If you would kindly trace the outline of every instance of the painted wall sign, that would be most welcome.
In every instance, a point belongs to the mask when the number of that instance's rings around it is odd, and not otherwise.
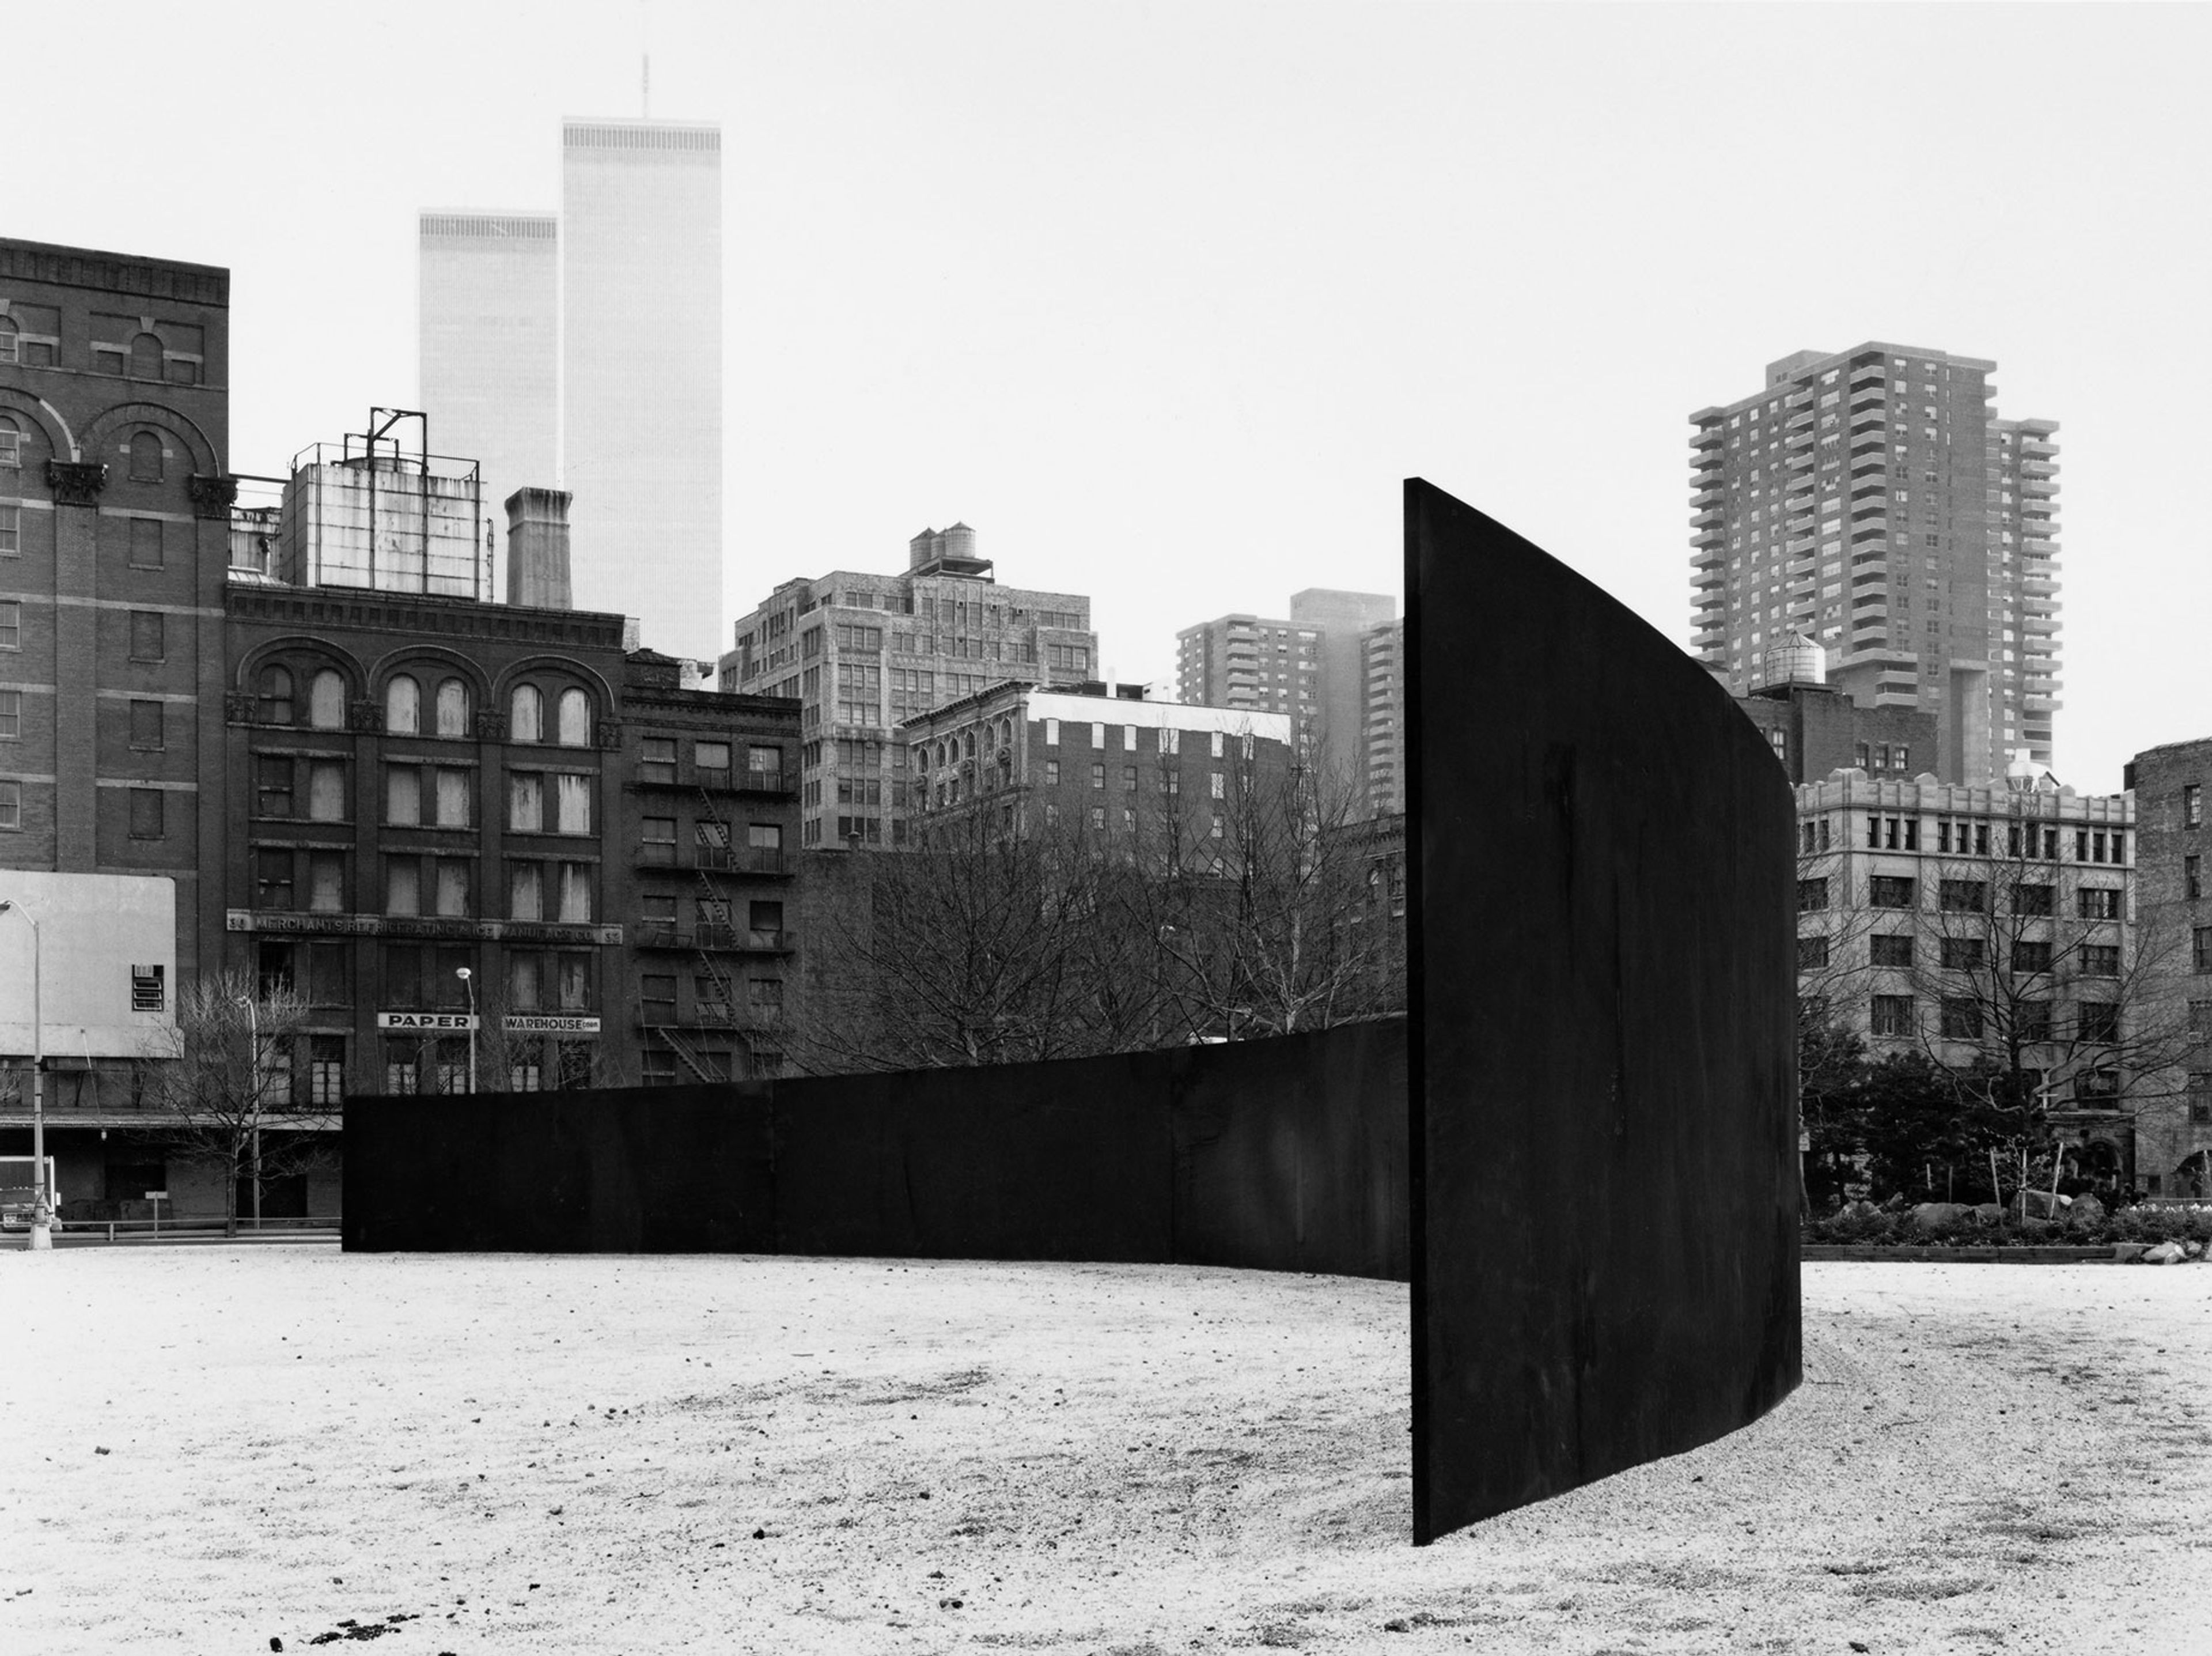
[[[377,1014],[377,1027],[380,1030],[411,1030],[464,1032],[478,1030],[480,1021],[476,1014],[469,1014],[409,1011],[386,1011]]]

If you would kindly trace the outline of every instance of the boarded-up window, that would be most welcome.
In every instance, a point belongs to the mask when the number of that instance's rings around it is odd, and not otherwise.
[[[541,866],[534,861],[514,861],[509,863],[509,916],[516,920],[536,921],[543,918],[543,884]]]
[[[543,709],[541,693],[532,685],[525,684],[515,686],[511,697],[510,737],[514,741],[535,743],[543,740]]]
[[[413,857],[394,857],[387,860],[386,913],[398,916],[415,916],[421,912],[419,860]]]
[[[132,481],[158,483],[163,477],[163,452],[161,438],[152,432],[141,431],[133,435],[127,446],[129,478]]]
[[[562,834],[587,834],[592,831],[591,813],[591,779],[585,776],[563,774],[558,777],[556,830]]]
[[[420,686],[413,678],[404,674],[394,677],[388,684],[386,698],[386,728],[388,734],[420,734]]]
[[[309,764],[309,819],[330,823],[346,819],[346,766],[342,760],[313,760]]]
[[[559,920],[568,923],[586,923],[592,919],[591,869],[588,864],[562,863],[560,867],[561,887]]]
[[[164,746],[163,705],[158,701],[135,699],[129,703],[130,745],[133,749],[160,750]]]
[[[459,737],[468,735],[468,697],[465,685],[459,679],[447,679],[440,684],[436,699],[436,734],[442,737]]]
[[[134,788],[130,790],[130,837],[134,839],[160,839],[164,837],[163,795],[159,789]]]
[[[309,853],[310,892],[309,909],[313,911],[331,913],[343,912],[343,880],[344,857],[341,852],[319,852]]]
[[[421,789],[421,773],[419,768],[412,765],[393,765],[386,769],[386,824],[397,825],[416,825],[422,822]]]
[[[333,730],[343,728],[345,721],[345,685],[343,677],[333,669],[323,669],[316,673],[311,679],[309,722],[316,729]]]
[[[163,524],[159,519],[142,517],[129,519],[129,562],[133,568],[157,569],[164,566]]]
[[[544,808],[543,777],[536,772],[510,773],[508,827],[513,831],[536,832],[543,831]]]
[[[469,912],[469,864],[461,859],[441,858],[436,860],[437,881],[436,894],[436,913],[442,916],[465,916]]]
[[[166,660],[164,617],[160,612],[131,612],[130,621],[130,657],[136,661],[157,661]]]
[[[592,740],[592,720],[589,697],[582,689],[571,688],[562,691],[558,703],[558,740],[562,746],[588,746]]]
[[[473,789],[473,772],[462,769],[441,767],[435,772],[435,823],[439,827],[466,827],[471,820],[471,801]]]

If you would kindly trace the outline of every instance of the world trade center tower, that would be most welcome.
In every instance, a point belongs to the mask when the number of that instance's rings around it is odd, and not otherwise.
[[[421,221],[421,375],[433,447],[482,462],[487,518],[498,523],[503,502],[516,488],[556,486],[569,492],[574,605],[637,617],[642,642],[671,655],[712,661],[722,646],[721,235],[720,128],[710,124],[569,118],[563,122],[561,211],[553,213],[424,212]]]
[[[665,121],[570,119],[563,122],[562,227],[562,487],[570,491],[574,604],[639,617],[643,643],[668,654],[713,661],[722,646],[721,137],[717,125]]]

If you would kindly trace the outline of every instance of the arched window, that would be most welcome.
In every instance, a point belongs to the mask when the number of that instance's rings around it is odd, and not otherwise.
[[[309,688],[309,725],[314,728],[326,730],[343,729],[345,723],[345,684],[343,675],[331,668],[318,670],[311,678]]]
[[[161,340],[153,333],[140,332],[131,341],[129,373],[132,378],[159,380],[162,378],[163,353]]]
[[[963,757],[971,760],[975,755],[975,738],[974,730],[971,728],[963,734]]]
[[[538,742],[543,740],[543,708],[541,693],[533,685],[518,684],[512,692],[510,708],[510,738],[516,742]]]
[[[448,678],[441,683],[437,691],[435,705],[436,734],[442,737],[456,737],[468,734],[468,699],[466,685],[458,678]]]
[[[270,665],[262,669],[258,680],[257,716],[259,722],[289,726],[293,721],[294,679],[289,671],[282,666]]]
[[[389,734],[416,734],[420,733],[421,695],[419,684],[411,677],[401,673],[388,682],[386,700],[386,729]]]
[[[568,746],[586,746],[592,740],[592,718],[590,697],[581,688],[571,687],[562,691],[557,706],[559,744]]]
[[[20,428],[7,416],[0,414],[0,469],[20,469],[22,459],[22,441]]]
[[[163,475],[163,458],[161,439],[151,431],[141,430],[131,436],[128,447],[128,472],[131,481],[160,482]]]

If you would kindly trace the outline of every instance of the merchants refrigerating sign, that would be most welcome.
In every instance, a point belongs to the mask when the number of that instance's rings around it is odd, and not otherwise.
[[[503,1016],[502,1026],[507,1032],[574,1035],[597,1035],[600,1031],[600,1020],[595,1016],[557,1014],[513,1014]]]
[[[381,1030],[412,1030],[458,1032],[476,1031],[479,1026],[478,1018],[474,1014],[464,1014],[414,1011],[384,1011],[377,1014],[377,1027]]]

